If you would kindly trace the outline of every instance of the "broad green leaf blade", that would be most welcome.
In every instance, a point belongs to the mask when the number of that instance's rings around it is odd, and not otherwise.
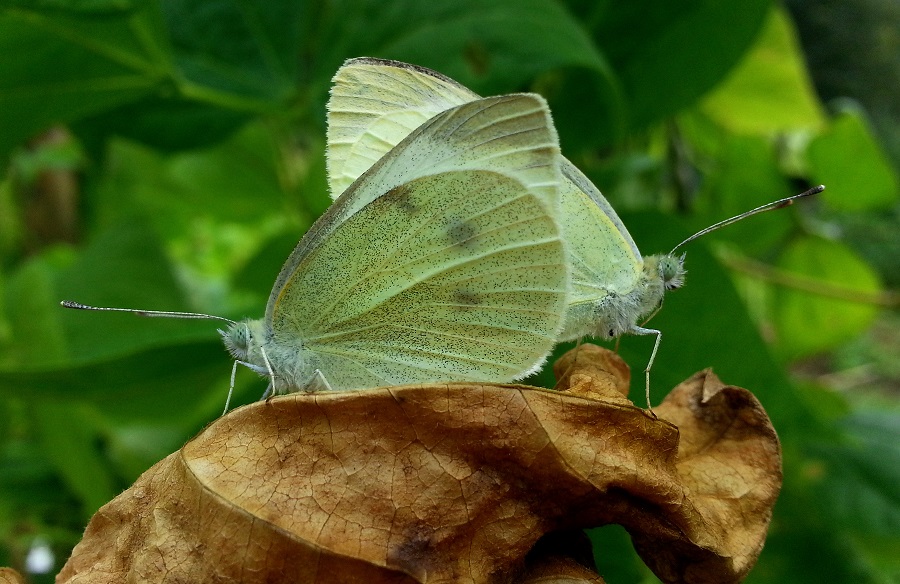
[[[677,3],[642,0],[629,2],[569,2],[581,22],[587,22],[591,35],[621,82],[621,90],[629,109],[628,128],[641,129],[672,115],[695,102],[724,78],[754,42],[762,27],[770,7],[769,0],[747,0],[740,2],[720,2],[705,0],[691,0]]]
[[[52,124],[70,122],[143,97],[158,90],[170,75],[171,69],[168,52],[153,3],[145,3],[143,9],[115,11],[98,18],[83,13],[23,8],[8,8],[0,12],[0,128],[0,159],[4,158],[11,148]]]
[[[7,397],[29,396],[34,399],[55,400],[90,404],[106,415],[122,420],[149,420],[165,418],[169,424],[176,420],[191,419],[195,408],[206,402],[207,396],[203,390],[215,385],[221,389],[223,406],[225,400],[230,361],[220,342],[198,341],[176,343],[132,353],[117,358],[101,359],[41,369],[0,370],[0,395]]]
[[[166,0],[161,5],[179,69],[188,83],[188,94],[198,92],[198,97],[215,101],[218,94],[222,100],[219,106],[239,108],[242,102],[248,105],[257,102],[262,107],[274,107],[294,92],[300,62],[298,54],[305,40],[302,35],[307,8],[302,2],[273,2],[249,3],[232,0],[202,0],[198,1]]]
[[[835,119],[827,131],[813,140],[809,146],[808,153],[810,171],[815,180],[828,186],[822,196],[835,211],[848,212],[881,209],[897,202],[900,197],[900,179],[868,127],[864,113],[854,108],[847,108]]]
[[[770,12],[761,34],[752,48],[742,61],[714,91],[703,100],[702,109],[724,126],[736,132],[770,134],[788,129],[820,127],[823,123],[823,113],[805,69],[805,65],[796,40],[792,24],[783,10],[774,7]]]
[[[608,74],[608,66],[584,30],[571,15],[557,3],[546,0],[503,0],[486,5],[473,0],[445,1],[429,3],[405,2],[407,10],[395,10],[394,15],[402,26],[395,29],[395,37],[386,39],[379,55],[430,67],[485,95],[513,89],[540,73],[560,67],[581,67],[603,75]],[[433,42],[440,37],[441,43]]]
[[[774,324],[777,334],[777,343],[781,353],[787,357],[796,358],[832,348],[866,329],[878,315],[878,308],[868,299],[882,290],[877,273],[848,248],[837,242],[807,237],[794,242],[785,250],[778,263],[779,268],[809,283],[821,282],[821,293],[817,295],[808,291],[781,287],[777,289],[773,301]]]
[[[98,432],[82,408],[76,404],[43,400],[34,402],[31,407],[32,415],[45,455],[52,463],[71,489],[81,499],[83,516],[87,519],[98,509],[116,495],[118,490],[112,475],[98,448]]]

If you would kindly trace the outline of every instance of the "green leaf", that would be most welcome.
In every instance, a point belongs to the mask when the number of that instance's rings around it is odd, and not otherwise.
[[[778,166],[774,147],[770,141],[760,136],[727,134],[721,136],[716,145],[716,150],[703,153],[713,159],[717,170],[702,185],[695,204],[695,213],[691,218],[691,225],[696,232],[717,222],[786,196],[795,194]],[[752,217],[705,236],[706,241],[727,241],[748,255],[756,255],[782,240],[791,228],[793,219],[791,210],[779,210],[756,217]]]
[[[46,305],[40,313],[51,312],[56,315],[64,332],[71,361],[81,361],[127,354],[146,347],[174,343],[185,339],[214,338],[216,325],[212,322],[161,318],[146,319],[123,313],[96,313],[60,308],[59,301],[66,299],[92,305],[155,310],[184,310],[189,309],[175,280],[167,257],[163,254],[156,236],[146,225],[136,221],[123,221],[102,233],[83,251],[75,262],[59,274],[55,301]]]
[[[45,455],[52,463],[69,486],[81,499],[84,517],[88,518],[100,507],[116,495],[118,489],[105,461],[97,449],[98,433],[80,407],[71,402],[35,401],[31,408],[36,430],[43,446]]]
[[[207,390],[221,392],[221,402],[224,406],[230,361],[220,342],[190,342],[186,341],[134,352],[120,357],[93,359],[85,362],[38,369],[0,370],[0,395],[13,396],[29,395],[36,399],[83,403],[92,405],[104,414],[120,420],[153,420],[166,419],[168,423],[181,423],[194,418],[196,407],[206,407]]]
[[[138,213],[149,218],[158,232],[168,239],[184,235],[201,219],[250,224],[283,214],[288,187],[281,180],[277,138],[264,124],[250,124],[226,140],[206,149],[164,155],[136,144],[123,141],[115,141],[109,151],[108,166],[102,178],[88,193],[100,210],[117,215],[101,217],[103,222],[122,220],[122,216]]]
[[[212,146],[224,140],[253,118],[248,112],[227,109],[174,96],[152,95],[111,108],[75,123],[74,128],[81,139],[99,153],[111,134],[126,137],[163,151],[178,151]]]
[[[767,134],[791,128],[819,127],[824,123],[822,111],[807,74],[803,58],[798,46],[792,24],[782,9],[773,7],[760,36],[753,47],[743,60],[714,91],[703,100],[702,108],[716,121],[735,132]]]
[[[576,10],[582,22],[587,22],[592,36],[621,82],[621,90],[629,109],[629,128],[641,129],[678,112],[694,103],[723,79],[740,60],[755,41],[763,26],[770,4],[768,0],[747,0],[740,2],[721,2],[713,0],[691,0],[675,3],[650,0],[625,2],[582,3],[581,8]]]
[[[11,369],[32,367],[43,363],[63,360],[68,354],[67,338],[61,327],[61,310],[48,310],[48,307],[58,307],[53,282],[55,271],[48,262],[36,259],[23,265],[9,280],[3,298],[8,318],[9,333],[7,342],[0,346],[0,367]]]
[[[66,123],[137,99],[159,90],[170,74],[169,56],[153,3],[143,3],[146,8],[105,13],[101,19],[89,13],[21,8],[5,8],[0,15],[0,128],[0,161],[17,144],[54,123]]]
[[[843,244],[818,238],[806,237],[792,242],[779,259],[778,267],[789,274],[795,274],[803,283],[803,289],[819,286],[820,290],[818,294],[780,286],[773,297],[773,316],[780,352],[787,357],[792,358],[808,355],[834,347],[866,329],[878,315],[878,308],[866,299],[882,290],[876,273]]]
[[[430,66],[484,94],[515,88],[541,72],[564,66],[586,68],[596,73],[608,74],[608,67],[588,36],[567,11],[556,3],[546,0],[503,0],[486,5],[475,0],[445,1],[428,3],[410,2],[395,3],[391,13],[397,24],[393,38],[387,38],[378,53],[389,57]]]
[[[0,450],[0,521],[11,516],[21,519],[26,513],[51,517],[58,524],[65,522],[70,517],[63,517],[63,510],[68,511],[72,501],[69,493],[55,473],[55,469],[46,458],[44,450],[34,441],[10,440],[2,443]]]
[[[811,142],[808,149],[809,171],[816,182],[825,184],[827,188],[821,197],[836,211],[850,212],[884,208],[896,202],[900,196],[900,180],[878,143],[873,137],[862,112],[853,108],[847,108],[834,120],[829,129]]]
[[[204,95],[210,90],[220,93],[225,100],[220,105],[228,107],[228,99],[246,98],[259,100],[260,104],[281,102],[293,93],[298,73],[298,54],[304,40],[302,34],[306,9],[303,2],[274,2],[250,3],[233,0],[164,0],[161,5],[181,73],[192,88]]]

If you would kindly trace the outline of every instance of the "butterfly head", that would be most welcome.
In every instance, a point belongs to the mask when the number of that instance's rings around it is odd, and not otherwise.
[[[260,345],[264,337],[263,325],[261,320],[253,321],[244,320],[244,321],[232,323],[226,330],[219,330],[224,344],[229,352],[236,360],[254,362],[253,354],[258,353]]]
[[[224,344],[229,353],[237,360],[246,360],[252,338],[247,321],[233,323],[226,330],[218,329]]]
[[[684,265],[685,255],[676,256],[672,254],[660,256],[657,268],[659,276],[666,290],[672,290],[680,288],[684,285],[686,272]]]

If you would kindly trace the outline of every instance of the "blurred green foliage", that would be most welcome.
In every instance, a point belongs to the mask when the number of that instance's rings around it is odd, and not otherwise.
[[[399,59],[434,68],[485,94],[534,89],[549,98],[565,152],[607,195],[646,254],[669,250],[692,230],[823,181],[830,189],[814,200],[734,226],[688,247],[688,286],[669,297],[653,324],[665,333],[654,373],[654,399],[698,369],[712,366],[725,381],[753,389],[768,410],[784,443],[785,483],[766,548],[750,582],[896,582],[900,576],[900,437],[897,294],[900,263],[898,186],[900,70],[886,71],[874,33],[861,45],[842,32],[846,13],[832,3],[789,2],[791,14],[765,0],[590,2],[580,0],[286,1],[251,3],[229,0],[8,0],[0,5],[0,246],[0,564],[21,568],[38,535],[55,551],[57,571],[94,511],[220,413],[231,367],[212,323],[64,311],[57,304],[64,297],[98,305],[206,312],[234,318],[261,316],[273,278],[301,234],[328,205],[324,167],[324,107],[331,77],[345,58],[365,55]],[[653,582],[619,528],[592,530],[597,559],[608,582]],[[652,339],[624,338],[620,352],[639,371],[649,355]],[[900,15],[876,1],[853,0],[862,20],[887,17],[900,30]],[[238,377],[238,403],[257,399],[265,383],[243,370]],[[831,52],[846,55],[841,68],[822,57],[823,35]],[[547,371],[534,382],[553,384]]]

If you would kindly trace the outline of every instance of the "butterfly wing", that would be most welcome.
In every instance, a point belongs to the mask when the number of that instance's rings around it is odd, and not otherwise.
[[[507,381],[527,374],[540,365],[553,345],[566,304],[567,269],[564,249],[555,221],[539,198],[512,178],[489,171],[449,171],[416,179],[384,194],[345,221],[303,261],[281,292],[272,325],[276,335],[301,336],[331,385],[337,389],[444,380]],[[300,310],[278,310],[279,306],[304,307]]]
[[[327,168],[332,198],[336,198],[357,178],[392,148],[428,119],[450,108],[479,99],[478,95],[452,80],[431,70],[397,61],[366,58],[349,59],[334,76],[328,108],[327,126]]]
[[[340,194],[348,182],[363,172],[421,123],[446,109],[478,99],[478,95],[451,79],[429,69],[396,61],[367,58],[347,60],[335,76],[328,106],[328,167],[333,197]],[[601,301],[611,293],[624,294],[633,288],[643,268],[643,261],[637,246],[614,210],[593,183],[570,162],[561,158],[562,181],[560,194],[562,227],[569,250],[572,274],[571,316],[572,326],[567,326],[561,341],[585,335],[584,327],[574,323],[590,322],[590,306]]]
[[[559,163],[558,144],[546,104],[536,95],[513,95],[479,100],[444,112],[417,129],[353,183],[298,244],[278,278],[266,314],[278,346],[302,343],[334,389],[441,380],[505,381],[524,375],[540,365],[553,346],[567,304],[568,272],[564,246],[555,219],[558,207]]]
[[[420,177],[452,170],[492,170],[518,180],[526,189],[533,190],[550,209],[556,218],[559,206],[559,169],[546,169],[545,164],[549,159],[558,160],[558,139],[546,104],[540,96],[529,94],[512,94],[504,96],[480,99],[443,112],[417,128],[391,151],[389,156],[384,156],[338,198],[325,214],[311,227],[284,264],[269,299],[266,316],[270,319],[280,289],[294,273],[299,263],[312,247],[325,240],[336,227],[370,202],[394,188]]]

